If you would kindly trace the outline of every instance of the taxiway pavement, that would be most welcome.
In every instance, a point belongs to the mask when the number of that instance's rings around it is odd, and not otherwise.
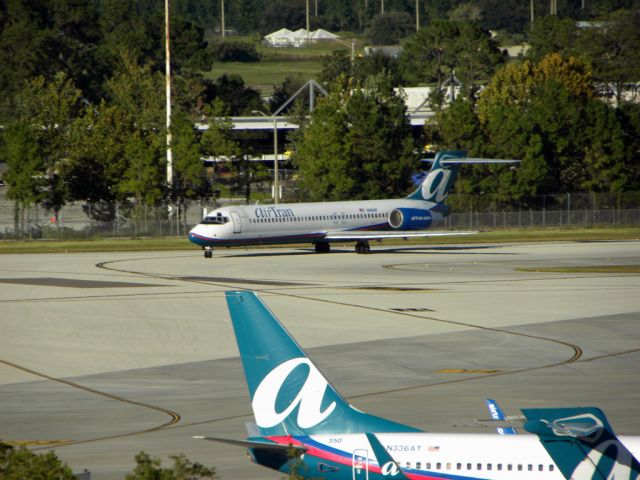
[[[508,414],[518,414],[521,407],[595,405],[604,409],[618,433],[640,434],[640,275],[619,273],[543,273],[535,269],[554,266],[640,265],[640,241],[533,244],[387,247],[375,245],[370,255],[355,255],[349,246],[329,254],[314,254],[311,248],[285,249],[218,250],[212,259],[203,259],[199,251],[184,252],[0,255],[0,439],[24,443],[35,449],[52,449],[77,472],[88,469],[97,480],[121,478],[134,467],[134,455],[142,450],[164,459],[173,454],[185,453],[189,459],[216,467],[222,480],[279,479],[281,475],[251,464],[242,449],[191,438],[195,435],[245,438],[244,423],[252,421],[248,396],[224,299],[224,290],[255,289],[340,392],[360,409],[431,431],[487,432],[487,426],[474,420],[486,417],[484,398],[496,398]]]

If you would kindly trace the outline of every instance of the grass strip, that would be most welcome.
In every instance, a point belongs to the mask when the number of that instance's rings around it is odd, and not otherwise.
[[[407,240],[397,239],[384,240],[383,245],[440,245],[475,244],[568,241],[601,241],[634,240],[640,239],[640,229],[636,227],[597,228],[505,229],[481,232],[475,235],[461,236],[416,238]],[[195,250],[199,248],[190,243],[186,237],[134,238],[118,238],[64,241],[46,240],[18,241],[0,241],[0,254],[33,253],[113,252],[185,250]],[[279,245],[271,248],[287,248],[295,245]],[[296,244],[297,248],[311,244]],[[262,245],[248,248],[264,248]],[[245,249],[248,247],[233,247],[237,249]],[[345,241],[344,246],[353,244]],[[340,241],[337,245],[344,245]]]
[[[616,274],[621,273],[637,274],[640,273],[640,265],[600,265],[598,266],[585,266],[563,267],[524,267],[516,268],[517,271],[544,273],[612,273]]]

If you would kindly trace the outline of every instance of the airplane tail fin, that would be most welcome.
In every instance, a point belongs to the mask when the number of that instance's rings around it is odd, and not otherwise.
[[[614,478],[637,479],[640,474],[640,464],[616,436],[605,415],[600,409],[593,407],[572,407],[574,408],[522,409],[527,421],[523,426],[527,431],[538,435],[541,442],[565,477],[577,480],[606,480]]]
[[[432,202],[437,205],[443,204],[456,179],[460,166],[466,164],[510,164],[519,163],[519,160],[496,159],[484,158],[469,158],[466,151],[439,151],[433,160],[429,159],[425,161],[433,162],[431,168],[425,177],[418,189],[406,198]]]
[[[326,379],[282,325],[253,291],[228,291],[226,298],[252,403],[256,423],[262,436],[281,435],[306,435],[328,433],[402,432],[419,431],[414,428],[358,411],[345,400]]]
[[[452,163],[446,161],[455,159],[462,160],[466,158],[466,151],[438,151],[430,169],[418,189],[406,198],[427,201],[437,204],[442,204],[446,198],[456,178],[461,163]]]

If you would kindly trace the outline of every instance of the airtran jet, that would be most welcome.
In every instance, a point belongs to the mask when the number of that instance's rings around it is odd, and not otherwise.
[[[189,240],[203,248],[205,258],[211,258],[213,247],[220,246],[262,245],[290,243],[313,243],[318,253],[329,252],[331,242],[355,242],[355,251],[361,254],[370,252],[369,241],[382,239],[472,234],[476,232],[427,232],[430,228],[442,224],[449,211],[445,201],[461,164],[474,163],[516,163],[516,160],[502,160],[466,158],[466,151],[442,151],[437,154],[430,170],[417,190],[406,198],[396,199],[237,206],[224,207],[212,211],[189,232]]]
[[[365,413],[352,406],[340,395],[266,306],[252,291],[226,292],[226,298],[247,382],[256,424],[248,440],[232,440],[209,437],[198,437],[245,447],[255,463],[286,474],[294,470],[298,478],[336,480],[474,479],[497,480],[529,479],[534,480],[637,480],[640,466],[634,456],[640,454],[640,437],[616,437],[602,412],[595,408],[524,409],[525,429],[537,435],[519,435],[427,433],[411,426]]]

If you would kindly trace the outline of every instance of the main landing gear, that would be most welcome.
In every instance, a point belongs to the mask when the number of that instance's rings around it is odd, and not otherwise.
[[[203,247],[204,253],[204,258],[212,258],[213,252],[213,251],[212,247]]]
[[[318,242],[314,244],[315,248],[316,253],[326,253],[330,252],[330,243],[328,242]]]
[[[355,248],[355,252],[358,254],[366,254],[370,253],[370,246],[368,241],[358,241],[356,244]]]

